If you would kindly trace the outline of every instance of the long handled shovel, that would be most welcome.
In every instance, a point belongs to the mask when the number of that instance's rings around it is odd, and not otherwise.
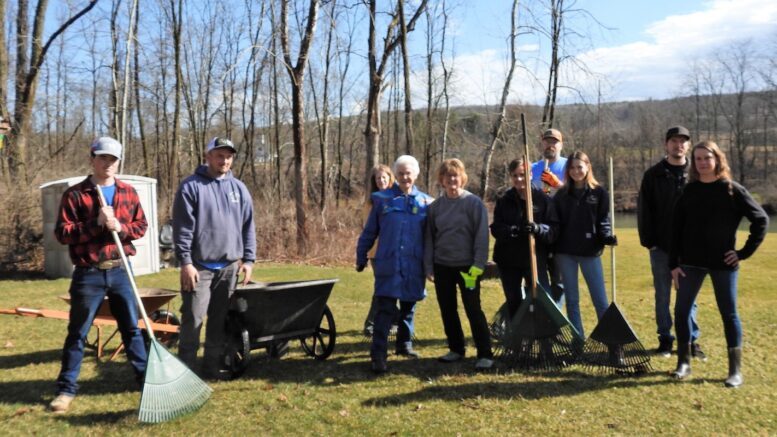
[[[537,265],[534,236],[529,234],[530,261],[532,278],[531,295],[526,298],[510,321],[503,337],[503,359],[507,364],[524,369],[556,370],[573,363],[582,349],[583,341],[582,337],[561,312],[537,280]],[[526,137],[525,116],[521,113],[521,120],[523,135],[525,177],[529,178],[531,174],[529,163],[529,151]],[[530,182],[527,181],[525,189],[527,221],[533,221],[533,208]]]
[[[211,388],[200,379],[179,360],[162,346],[156,339],[139,293],[125,253],[117,232],[111,231],[112,235],[130,283],[150,339],[150,345],[147,364],[138,417],[140,422],[153,423],[164,422],[195,411],[201,407],[209,398],[212,392]],[[108,205],[101,190],[95,185],[102,206]]]
[[[614,246],[610,246],[611,260],[611,272],[612,302],[586,341],[583,354],[583,360],[587,368],[605,373],[613,373],[625,375],[640,375],[651,371],[650,357],[625,318],[616,303],[616,271],[615,250]],[[610,194],[610,216],[613,233],[615,229],[614,216],[614,200],[613,161],[611,156],[609,162],[608,174]]]

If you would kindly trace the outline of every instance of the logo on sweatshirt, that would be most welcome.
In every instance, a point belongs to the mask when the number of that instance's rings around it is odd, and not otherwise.
[[[236,191],[233,191],[229,193],[228,197],[231,203],[239,203],[240,201],[240,193]]]

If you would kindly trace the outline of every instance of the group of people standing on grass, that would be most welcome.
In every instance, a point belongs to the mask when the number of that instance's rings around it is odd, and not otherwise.
[[[550,128],[541,135],[542,160],[532,163],[528,179],[523,157],[510,162],[508,166],[512,187],[497,199],[490,226],[485,205],[478,197],[465,190],[467,175],[463,163],[457,159],[444,160],[436,175],[443,192],[436,200],[417,189],[418,163],[412,156],[400,156],[394,164],[395,182],[388,166],[375,167],[367,221],[357,243],[356,269],[361,272],[370,260],[375,276],[374,327],[371,332],[371,369],[377,373],[387,372],[388,338],[393,321],[398,323],[395,354],[416,358],[420,355],[412,348],[414,306],[425,297],[425,279],[433,281],[449,351],[437,359],[446,364],[464,359],[465,341],[457,309],[459,293],[471,328],[477,352],[476,370],[490,369],[494,364],[487,321],[480,304],[480,281],[488,256],[488,232],[494,237],[493,260],[497,265],[508,312],[512,316],[520,306],[532,281],[528,235],[535,236],[539,286],[561,306],[565,305],[570,323],[581,336],[585,335],[580,309],[578,275],[583,275],[598,319],[602,317],[608,306],[601,256],[604,247],[619,244],[609,218],[609,193],[596,179],[589,157],[579,149],[564,159],[562,132]],[[746,189],[732,180],[725,154],[711,140],[695,144],[689,156],[691,133],[683,126],[672,127],[665,133],[665,158],[644,173],[638,200],[638,226],[641,244],[649,249],[655,292],[655,313],[659,345],[655,354],[670,357],[674,341],[670,308],[672,283],[678,291],[674,311],[678,364],[673,376],[682,380],[690,374],[690,358],[707,359],[700,346],[695,301],[705,277],[710,276],[725,331],[729,361],[728,387],[741,386],[741,325],[736,308],[738,263],[752,255],[765,237],[769,217]],[[742,249],[736,250],[736,230],[743,216],[750,222],[749,235]],[[528,221],[526,211],[526,184],[531,184],[533,221]]]
[[[389,332],[396,330],[395,353],[409,357],[419,357],[412,344],[416,303],[426,297],[426,280],[433,281],[449,351],[438,359],[449,364],[465,357],[465,339],[457,309],[459,293],[469,322],[477,352],[476,369],[487,370],[494,365],[489,328],[480,303],[480,283],[489,254],[489,229],[495,240],[494,253],[509,313],[517,311],[532,280],[528,235],[535,235],[539,286],[565,307],[572,326],[584,336],[579,300],[578,270],[582,272],[598,318],[608,306],[600,257],[604,246],[618,245],[610,224],[608,192],[596,181],[590,159],[581,150],[562,158],[563,136],[557,129],[548,129],[541,137],[542,159],[532,164],[529,182],[521,158],[508,163],[512,186],[497,200],[491,225],[484,202],[465,189],[468,180],[464,164],[458,159],[446,159],[437,171],[437,181],[444,191],[436,200],[415,186],[421,169],[413,156],[399,156],[392,168],[376,166],[366,223],[357,244],[356,269],[362,271],[370,259],[375,277],[375,292],[365,329],[372,336],[371,367],[378,374],[386,371]],[[655,292],[655,311],[660,355],[669,356],[673,350],[672,315],[669,306],[672,284],[678,289],[674,311],[678,363],[673,375],[681,380],[691,374],[690,358],[703,359],[695,301],[705,277],[710,276],[725,332],[729,362],[728,387],[741,386],[742,330],[736,307],[739,262],[751,256],[765,237],[769,217],[744,187],[732,180],[726,156],[713,141],[699,142],[690,151],[690,131],[679,125],[665,132],[665,158],[645,172],[638,196],[638,225],[641,244],[649,249]],[[74,271],[70,289],[71,307],[56,394],[49,407],[52,412],[65,413],[76,395],[86,336],[102,300],[107,296],[138,384],[142,384],[147,358],[143,337],[137,325],[138,311],[121,253],[134,255],[133,241],[142,237],[148,225],[136,191],[115,177],[124,149],[117,140],[103,136],[90,145],[91,175],[63,193],[55,229],[56,240],[68,245]],[[215,137],[206,146],[205,163],[180,184],[172,210],[176,254],[181,264],[180,280],[183,297],[179,357],[193,368],[200,345],[200,331],[207,316],[202,376],[223,380],[224,320],[231,295],[241,274],[243,283],[250,281],[256,248],[252,198],[246,186],[232,175],[231,166],[238,150],[229,139]],[[736,230],[743,216],[750,222],[748,240],[736,250]],[[526,219],[525,184],[532,184],[533,221]],[[114,244],[114,231],[122,247]]]

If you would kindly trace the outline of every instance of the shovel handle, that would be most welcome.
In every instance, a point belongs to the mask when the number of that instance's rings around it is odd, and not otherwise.
[[[111,233],[121,258],[122,264],[126,273],[145,325],[149,335],[149,338],[153,339],[155,338],[151,322],[146,312],[144,305],[137,288],[128,260],[124,251],[122,243],[116,231],[111,230]],[[101,207],[108,205],[101,189],[95,182],[94,186],[98,194],[98,196]]]

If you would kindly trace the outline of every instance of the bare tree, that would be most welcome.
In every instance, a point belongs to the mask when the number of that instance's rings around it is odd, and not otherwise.
[[[493,153],[500,136],[505,118],[507,101],[517,61],[517,50],[516,43],[518,35],[518,16],[519,0],[513,0],[511,15],[510,52],[510,62],[508,72],[502,92],[499,109],[499,113],[492,127],[490,143],[484,152],[481,174],[481,180],[480,193],[483,198],[486,198],[489,185],[489,179],[490,165]]]
[[[379,63],[376,49],[377,9],[377,0],[368,0],[369,20],[368,47],[369,83],[367,110],[367,126],[365,130],[366,158],[366,165],[364,181],[366,187],[369,181],[371,168],[378,164],[380,135],[381,135],[380,110],[380,99],[384,75],[388,58],[401,40],[396,33],[396,28],[399,22],[399,6],[395,10],[386,28],[382,52]],[[407,33],[411,32],[426,6],[428,0],[422,0],[407,24]]]
[[[44,44],[43,39],[46,11],[48,3],[46,0],[39,0],[35,10],[33,30],[29,33],[27,10],[29,6],[28,0],[19,0],[17,15],[17,61],[16,65],[14,121],[12,125],[15,140],[10,148],[9,158],[9,169],[12,175],[19,177],[24,182],[28,181],[26,161],[26,150],[28,138],[31,132],[31,119],[40,69],[51,45],[67,28],[92,9],[95,5],[97,0],[91,0],[81,9],[63,23],[49,37]]]
[[[307,161],[304,131],[304,75],[308,60],[309,51],[313,36],[317,19],[319,0],[310,0],[304,34],[300,42],[299,55],[296,63],[292,62],[288,26],[288,18],[289,0],[281,0],[281,23],[280,36],[285,66],[290,77],[292,89],[292,117],[294,149],[295,179],[295,202],[297,233],[297,244],[298,252],[302,254],[306,253],[308,236],[306,220]]]
[[[0,118],[4,119],[8,119],[8,100],[7,90],[9,66],[6,44],[5,16],[6,10],[6,4],[5,0],[0,0]]]
[[[404,106],[405,138],[406,142],[405,153],[412,156],[414,152],[413,135],[413,119],[411,97],[411,88],[410,83],[411,69],[408,52],[408,30],[404,10],[404,0],[398,0],[398,14],[400,26],[400,42],[403,66],[404,92]]]

